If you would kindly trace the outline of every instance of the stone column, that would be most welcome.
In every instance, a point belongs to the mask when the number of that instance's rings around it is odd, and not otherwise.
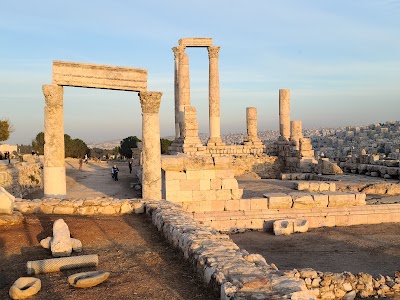
[[[175,108],[175,137],[176,139],[180,137],[180,130],[179,123],[180,121],[179,106],[179,63],[180,55],[184,52],[185,48],[181,46],[179,46],[172,48],[172,49],[174,53],[175,66],[174,79],[174,88]]]
[[[42,88],[45,99],[45,112],[44,151],[44,193],[45,197],[66,197],[66,183],[65,160],[64,132],[63,109],[63,87],[56,85],[43,85]]]
[[[302,131],[302,121],[300,120],[294,120],[290,122],[291,126],[291,131],[290,140],[295,142],[296,144],[296,150],[299,150],[299,142],[300,138],[303,138]]]
[[[257,131],[257,109],[254,107],[247,107],[246,110],[246,117],[248,141],[259,141],[260,139],[258,138]]]
[[[142,170],[142,199],[161,200],[161,159],[160,136],[159,114],[159,110],[162,93],[160,92],[150,92],[147,91],[139,93],[140,101],[142,109],[142,153],[143,157]]]
[[[279,114],[280,132],[280,136],[285,140],[289,140],[290,136],[290,90],[288,89],[280,89],[279,92]]]
[[[216,46],[208,46],[209,60],[209,126],[210,136],[208,144],[215,145],[223,145],[220,135],[220,88],[219,79],[218,60],[220,47]]]
[[[181,53],[179,58],[178,75],[178,85],[179,91],[178,95],[179,101],[179,113],[180,133],[184,132],[183,131],[183,120],[184,108],[186,105],[190,105],[190,86],[189,65],[189,61],[187,53]]]

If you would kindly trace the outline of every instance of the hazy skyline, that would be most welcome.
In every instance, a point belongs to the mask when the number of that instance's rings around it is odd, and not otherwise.
[[[291,88],[291,119],[302,119],[304,128],[361,125],[390,120],[400,120],[400,0],[272,1],[169,1],[73,1],[40,1],[4,2],[0,11],[0,118],[8,118],[16,129],[7,143],[30,143],[37,133],[44,130],[43,120],[44,98],[41,85],[51,83],[52,61],[58,60],[144,68],[148,70],[148,90],[163,92],[160,114],[161,136],[174,135],[174,101],[173,97],[174,59],[172,49],[181,37],[212,37],[214,45],[221,46],[219,61],[221,96],[221,132],[246,132],[245,111],[248,106],[258,107],[258,130],[276,130],[278,126],[278,89]],[[141,134],[141,110],[137,93],[66,87],[64,91],[65,132],[88,143]],[[208,133],[208,50],[188,48],[191,80],[191,102],[198,110],[199,132]]]

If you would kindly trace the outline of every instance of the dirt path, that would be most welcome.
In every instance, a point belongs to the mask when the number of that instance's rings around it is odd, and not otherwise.
[[[40,247],[39,242],[42,238],[52,235],[52,224],[57,218],[62,217],[69,226],[72,236],[81,240],[84,247],[83,254],[99,254],[99,265],[97,269],[110,272],[110,278],[102,284],[96,287],[88,289],[74,289],[68,285],[67,276],[79,272],[92,269],[77,269],[56,273],[36,275],[42,280],[42,289],[37,296],[31,299],[60,300],[83,299],[87,300],[110,299],[139,299],[214,300],[219,299],[218,295],[211,293],[193,271],[189,263],[182,259],[182,254],[173,249],[160,235],[145,215],[129,215],[122,217],[101,217],[53,216],[28,216],[24,224],[8,228],[2,227],[0,231],[0,299],[8,299],[8,289],[16,279],[22,276],[26,276],[26,261],[33,260],[51,258],[51,253],[47,250]]]
[[[110,197],[122,199],[133,198],[141,198],[141,195],[131,187],[131,183],[135,180],[136,171],[138,167],[134,167],[132,174],[129,173],[128,162],[108,162],[104,161],[100,162],[95,162],[91,161],[87,164],[83,164],[82,170],[79,170],[79,164],[77,159],[66,158],[67,196],[69,198],[94,197]],[[111,169],[113,164],[116,164],[119,170],[118,181],[114,181],[111,177]],[[28,199],[41,198],[43,197],[43,191],[38,191],[25,197]]]

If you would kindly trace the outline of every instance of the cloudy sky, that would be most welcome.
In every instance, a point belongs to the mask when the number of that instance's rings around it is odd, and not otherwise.
[[[107,1],[103,0],[35,1],[23,0],[2,2],[0,14],[0,118],[8,118],[16,129],[7,143],[29,143],[44,126],[43,116],[44,100],[41,85],[51,83],[52,60],[58,60],[146,68],[149,76],[147,89],[163,92],[160,114],[161,136],[174,135],[174,108],[173,91],[174,59],[172,49],[181,37],[212,37],[214,45],[221,46],[219,62],[221,93],[221,132],[245,132],[245,109],[249,106],[257,106],[259,130],[276,130],[278,126],[278,89],[291,88],[291,119],[303,119],[303,126],[309,128],[367,124],[400,119],[400,0],[247,0],[185,0]],[[77,137],[89,142],[101,141],[134,135],[141,136],[141,110],[137,93],[65,87],[64,92],[65,131],[73,137]],[[206,48],[188,48],[191,82],[191,103],[197,108],[200,132],[208,133],[208,57]]]

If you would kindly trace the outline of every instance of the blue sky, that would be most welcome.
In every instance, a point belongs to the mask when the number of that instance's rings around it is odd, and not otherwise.
[[[160,114],[161,136],[174,135],[174,108],[173,91],[174,59],[172,49],[181,37],[212,37],[214,45],[221,46],[219,61],[221,93],[221,132],[246,132],[245,111],[248,106],[258,107],[258,130],[276,130],[278,126],[278,89],[291,88],[291,119],[302,119],[304,128],[362,125],[383,121],[400,119],[400,0],[286,0],[273,1],[259,0],[239,1],[235,0],[109,1],[54,1],[4,1],[0,13],[0,118],[8,118],[16,129],[7,143],[28,143],[44,128],[43,121],[44,98],[40,86],[51,83],[52,60],[58,60],[146,68],[149,76],[147,89],[163,92]],[[73,136],[88,142],[101,141],[133,135],[141,136],[141,110],[137,93],[67,87],[64,91],[65,132]],[[191,102],[198,110],[199,131],[208,133],[208,57],[206,48],[188,48],[191,80]]]

